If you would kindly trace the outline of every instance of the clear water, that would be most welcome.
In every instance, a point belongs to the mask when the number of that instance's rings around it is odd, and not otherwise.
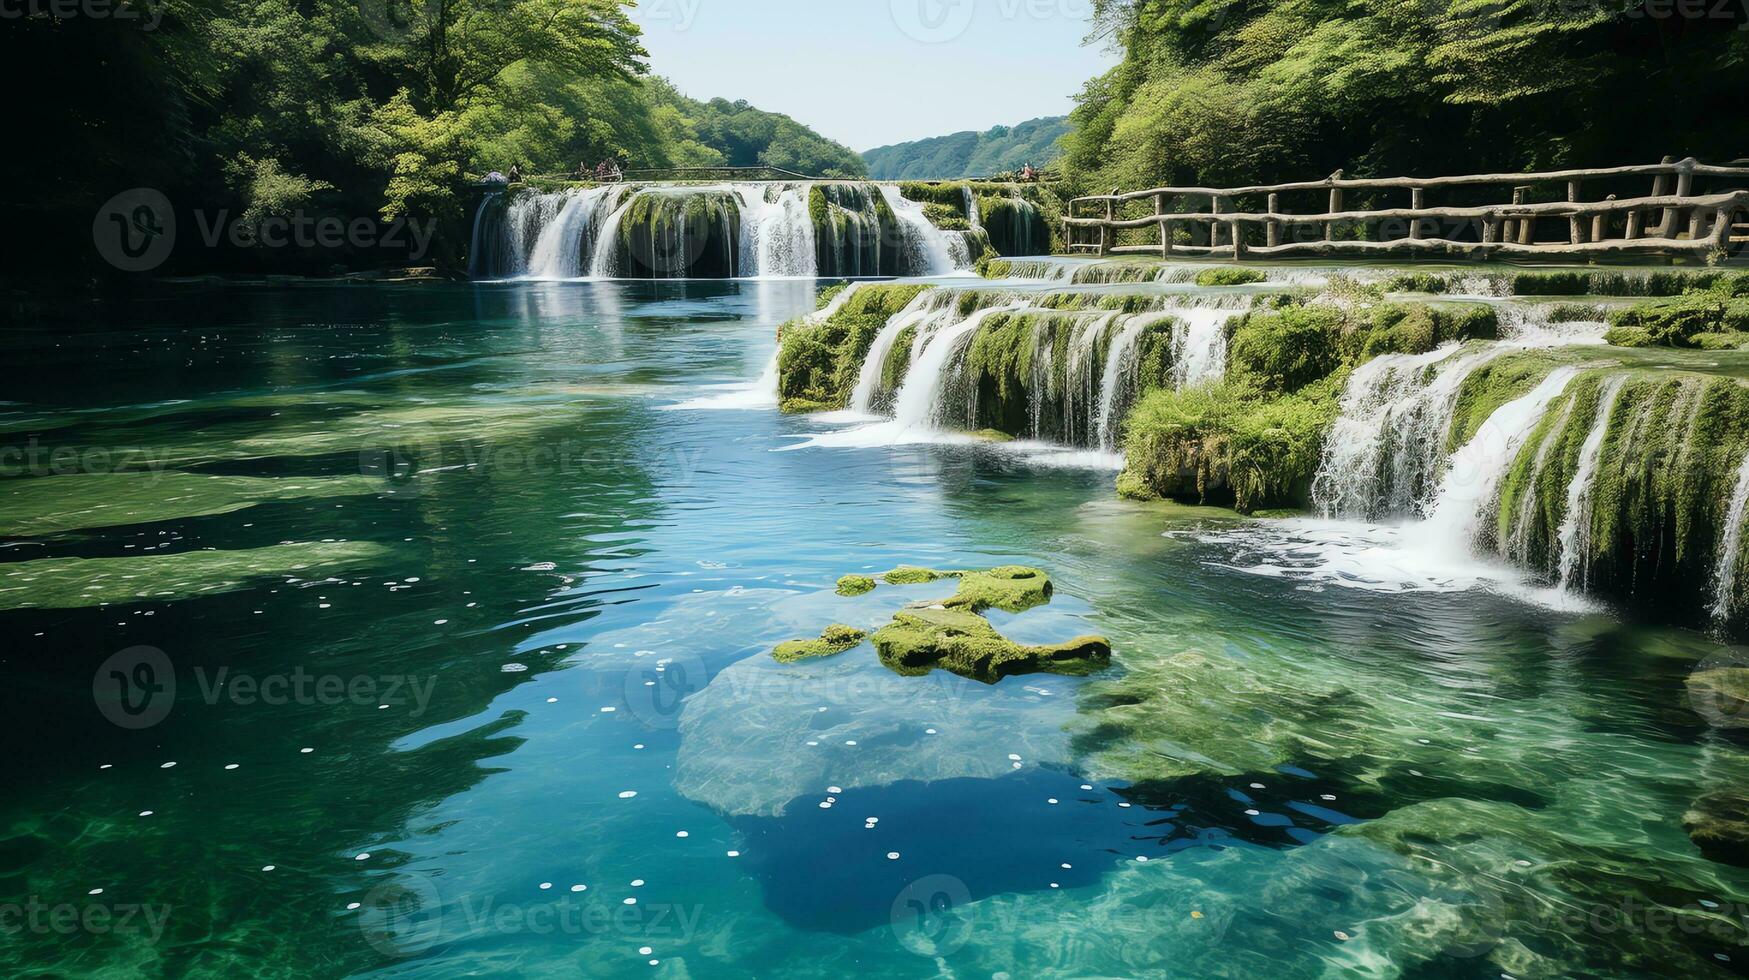
[[[1691,800],[1748,772],[1730,720],[1689,697],[1685,677],[1736,655],[1702,635],[1547,609],[1486,588],[1401,593],[1336,587],[1244,570],[1278,527],[1217,512],[1116,500],[1109,470],[1040,465],[1022,449],[959,443],[792,448],[825,423],[780,415],[739,389],[769,364],[777,324],[814,308],[816,284],[788,281],[381,287],[180,287],[124,307],[86,306],[0,332],[8,374],[0,443],[41,464],[0,482],[0,610],[10,751],[0,760],[0,971],[7,975],[835,977],[840,976],[1621,976],[1738,971],[1749,872],[1702,859],[1680,825]],[[1106,678],[1018,677],[997,684],[891,675],[868,648],[785,667],[766,651],[836,621],[872,627],[930,585],[836,597],[835,578],[906,563],[960,568],[1022,562],[1049,569],[1059,589],[1051,605],[993,621],[1026,642],[1106,633],[1117,663]],[[162,651],[176,689],[150,727],[121,728],[101,697],[106,660],[143,645]],[[1706,916],[1706,930],[1644,929],[1646,900]],[[247,688],[305,678],[282,704]],[[124,452],[161,472],[104,473]],[[58,465],[30,449],[79,448]]]

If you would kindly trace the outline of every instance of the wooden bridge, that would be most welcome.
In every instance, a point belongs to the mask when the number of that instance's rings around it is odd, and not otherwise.
[[[1064,220],[1068,250],[1101,254],[1198,255],[1236,258],[1299,256],[1455,257],[1474,258],[1540,256],[1589,259],[1629,255],[1708,257],[1749,247],[1749,166],[1714,166],[1668,157],[1656,165],[1546,172],[1423,178],[1346,179],[1340,171],[1321,181],[1224,188],[1170,187],[1073,199]],[[1283,194],[1311,201],[1309,210],[1289,212],[1282,208]],[[1581,198],[1588,186],[1621,191],[1588,202]],[[1408,207],[1386,207],[1386,195],[1408,191]],[[1650,177],[1649,193],[1635,197],[1630,187]],[[1368,207],[1354,208],[1344,203],[1351,192]],[[1430,192],[1450,201],[1442,206],[1428,206]],[[1510,202],[1490,202],[1486,198],[1503,196],[1510,189]],[[1702,194],[1696,182],[1711,185]]]

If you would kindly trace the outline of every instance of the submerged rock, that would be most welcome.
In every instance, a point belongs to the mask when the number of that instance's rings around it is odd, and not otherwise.
[[[867,576],[851,574],[839,578],[836,584],[836,592],[840,595],[850,597],[862,595],[874,590],[876,586],[875,580]]]
[[[806,659],[836,655],[853,648],[862,642],[868,635],[863,631],[839,623],[827,627],[817,639],[787,641],[778,645],[771,655],[781,663],[794,663]]]
[[[928,608],[901,609],[892,623],[875,632],[873,639],[883,664],[904,675],[922,675],[938,668],[984,683],[994,683],[1002,677],[1030,673],[1087,674],[1107,666],[1110,656],[1110,644],[1101,637],[1083,636],[1061,644],[1035,646],[1018,644],[1006,638],[982,616],[963,608]]]
[[[1728,864],[1749,867],[1749,797],[1740,792],[1719,790],[1698,798],[1683,817],[1683,827],[1695,844],[1708,859]]]

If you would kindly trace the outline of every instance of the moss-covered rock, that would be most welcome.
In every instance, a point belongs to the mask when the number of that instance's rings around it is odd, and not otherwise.
[[[1726,864],[1749,867],[1749,797],[1741,789],[1715,791],[1697,799],[1683,817],[1683,826],[1690,838],[1707,858]]]
[[[877,585],[874,579],[867,576],[851,574],[840,577],[836,584],[836,591],[839,595],[852,597],[862,595],[875,590]]]
[[[861,364],[881,327],[929,286],[896,284],[864,286],[830,317],[816,324],[805,319],[788,322],[781,328],[778,360],[780,408],[786,412],[823,411],[844,408],[860,374]]]
[[[1032,673],[1089,674],[1109,665],[1110,646],[1103,638],[1087,636],[1054,645],[1020,645],[1006,638],[980,615],[963,608],[911,608],[896,613],[893,622],[877,631],[872,638],[884,665],[903,675],[921,675],[938,668],[984,683],[993,683],[1007,676]]]
[[[1665,346],[1682,348],[1727,349],[1739,346],[1749,333],[1749,299],[1733,296],[1721,290],[1691,295],[1668,301],[1644,303],[1612,312],[1609,318],[1611,328],[1605,339],[1619,346]]]
[[[1237,267],[1221,267],[1204,270],[1198,273],[1195,279],[1196,285],[1203,287],[1215,287],[1246,285],[1267,281],[1267,275],[1259,270]]]
[[[1522,296],[1634,296],[1665,297],[1722,287],[1728,291],[1738,290],[1738,295],[1749,294],[1741,291],[1749,288],[1749,274],[1707,270],[1597,271],[1570,270],[1521,272],[1512,277],[1512,293]]]
[[[900,566],[881,575],[880,578],[891,585],[903,585],[922,584],[936,581],[942,578],[947,577],[949,573],[943,573],[931,569],[912,566]]]
[[[1290,394],[1263,394],[1230,381],[1153,392],[1139,403],[1127,421],[1126,472],[1118,485],[1125,496],[1138,499],[1165,497],[1187,502],[1231,506],[1243,514],[1265,508],[1305,506],[1321,455],[1324,435],[1339,414],[1342,377],[1333,375]]]
[[[855,628],[839,624],[834,624],[826,628],[818,638],[788,641],[779,644],[772,652],[772,656],[781,663],[794,663],[808,659],[836,655],[849,650],[860,644],[869,634]]]

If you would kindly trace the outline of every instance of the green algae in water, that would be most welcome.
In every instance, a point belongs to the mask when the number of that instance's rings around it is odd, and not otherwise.
[[[778,645],[772,652],[773,657],[781,663],[794,663],[813,658],[832,656],[848,651],[861,643],[867,636],[866,632],[839,623],[827,627],[817,639],[787,641]]]
[[[1008,676],[1042,672],[1075,675],[1094,673],[1109,664],[1110,646],[1102,637],[1083,636],[1057,645],[1020,645],[1006,638],[982,616],[962,608],[913,608],[896,612],[893,622],[875,632],[873,640],[883,664],[903,675],[924,675],[937,668],[989,684]]]
[[[237,551],[198,551],[125,558],[50,558],[7,564],[0,576],[0,609],[43,608],[68,609],[120,603],[172,601],[242,590],[260,579],[280,576],[315,577],[348,568],[381,563],[392,553],[386,546],[365,542],[316,543],[312,542]]]
[[[264,502],[374,494],[388,488],[384,481],[368,477],[242,477],[169,471],[75,474],[0,481],[0,535],[43,535],[90,528],[111,527],[231,513]]]
[[[837,594],[849,597],[859,596],[872,591],[877,587],[875,580],[867,576],[851,574],[841,577],[836,584],[836,590]]]

